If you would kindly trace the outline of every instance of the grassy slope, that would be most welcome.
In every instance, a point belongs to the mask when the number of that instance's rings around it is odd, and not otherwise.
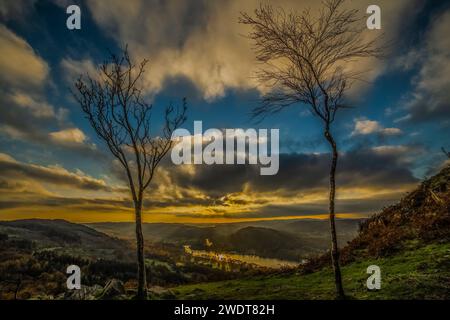
[[[421,247],[417,242],[409,242],[410,249],[406,249],[399,254],[386,258],[358,260],[342,268],[345,289],[349,298],[358,299],[450,299],[450,243],[422,245]],[[280,275],[201,284],[176,287],[173,291],[178,299],[334,299],[334,288],[333,277],[330,267],[314,273],[303,275],[298,274]],[[381,268],[382,278],[382,286],[381,290],[370,291],[366,289],[367,267],[372,264],[377,265]]]

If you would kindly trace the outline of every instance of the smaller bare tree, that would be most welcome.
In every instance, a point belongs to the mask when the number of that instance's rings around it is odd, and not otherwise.
[[[328,0],[323,2],[323,7],[316,16],[307,10],[301,13],[287,13],[282,9],[274,9],[269,5],[262,5],[255,10],[254,17],[246,13],[241,14],[240,22],[251,27],[250,39],[254,41],[257,60],[265,66],[257,75],[260,81],[271,89],[264,97],[260,106],[254,109],[253,116],[258,117],[278,112],[289,106],[296,104],[310,107],[309,111],[322,121],[324,137],[331,147],[332,155],[329,177],[330,186],[329,193],[329,211],[331,242],[331,256],[338,299],[344,297],[340,267],[335,221],[335,200],[336,186],[335,177],[338,158],[338,148],[331,131],[337,112],[344,107],[344,94],[354,80],[359,79],[359,74],[350,71],[347,63],[356,59],[376,56],[380,54],[376,39],[368,40],[362,36],[366,26],[363,16],[359,15],[357,10],[343,8],[344,0]]]
[[[186,120],[186,102],[184,98],[182,108],[166,107],[164,121],[162,130],[151,132],[150,118],[152,114],[153,106],[144,101],[142,86],[142,78],[148,60],[143,60],[139,65],[133,64],[126,47],[120,56],[112,54],[111,59],[100,66],[97,75],[93,76],[87,75],[86,81],[82,75],[76,82],[73,94],[99,138],[104,141],[112,154],[121,164],[127,177],[135,212],[135,225],[138,274],[138,287],[137,298],[146,299],[146,275],[144,251],[144,239],[142,229],[142,211],[145,192],[151,183],[158,165],[172,146],[171,134]]]

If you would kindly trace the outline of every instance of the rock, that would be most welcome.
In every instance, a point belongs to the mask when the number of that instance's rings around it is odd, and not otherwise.
[[[163,293],[168,290],[164,288],[159,286],[153,286],[149,288],[148,291],[149,292],[153,293],[158,295]]]
[[[83,286],[82,284],[81,289],[77,290],[73,290],[69,291],[64,294],[63,299],[68,300],[95,300],[97,295],[101,292],[102,288],[102,287],[98,285],[90,286]]]
[[[151,297],[159,298],[169,300],[175,299],[176,297],[174,293],[169,289],[164,288],[159,286],[153,286],[148,289],[148,292]]]

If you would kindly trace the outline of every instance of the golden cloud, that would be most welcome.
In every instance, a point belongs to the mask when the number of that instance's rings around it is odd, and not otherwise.
[[[252,50],[252,44],[246,36],[248,32],[247,26],[237,23],[241,12],[251,12],[260,5],[260,0],[241,1],[237,0],[225,1],[166,1],[158,3],[140,0],[126,1],[114,0],[106,2],[89,0],[88,5],[95,21],[121,45],[127,42],[137,59],[150,58],[151,67],[146,74],[147,87],[153,92],[159,92],[169,78],[180,77],[189,79],[202,94],[204,98],[210,100],[224,95],[227,89],[246,90],[259,87],[253,76],[257,67]],[[384,0],[377,3],[382,9],[382,27],[386,34],[385,41],[389,41],[398,37],[405,12],[415,9],[416,1],[400,0],[394,1]],[[355,71],[368,70],[367,80],[373,80],[383,72],[383,63],[373,59],[349,64]],[[320,1],[305,0],[307,1],[284,0],[273,2],[274,6],[300,11],[311,7],[311,15],[319,9]],[[368,0],[346,3],[365,15],[366,8],[372,3]],[[380,34],[376,31],[366,33],[368,38]],[[352,92],[361,94],[361,86],[357,86]]]
[[[0,82],[3,83],[13,84],[17,87],[26,87],[28,86],[39,87],[41,84],[47,77],[49,70],[47,63],[35,53],[33,49],[26,41],[19,37],[3,25],[0,25],[0,68],[2,71],[0,74]]]

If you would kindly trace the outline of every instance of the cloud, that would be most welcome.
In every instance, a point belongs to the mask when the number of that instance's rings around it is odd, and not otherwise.
[[[153,213],[157,212],[182,217],[213,218],[250,218],[326,214],[328,197],[330,154],[305,154],[291,153],[280,155],[280,170],[276,176],[260,176],[258,166],[248,165],[186,165],[174,166],[167,158],[161,164],[146,196],[145,208]],[[338,190],[338,213],[367,213],[377,211],[383,206],[394,202],[406,192],[414,188],[418,182],[410,169],[414,156],[420,151],[417,147],[404,145],[354,149],[340,154],[337,176]],[[115,175],[125,183],[120,167],[115,167]]]
[[[38,118],[56,118],[58,117],[53,107],[44,101],[37,101],[32,97],[23,92],[13,92],[9,97],[12,104],[13,104],[20,108],[25,109],[35,117]]]
[[[226,212],[221,215],[226,218],[271,218],[294,217],[314,217],[327,216],[328,208],[327,198],[323,200],[298,204],[270,204],[256,208],[248,212],[227,214]],[[401,192],[392,192],[391,194],[378,197],[376,196],[370,199],[364,199],[363,201],[360,199],[339,199],[336,203],[336,212],[343,214],[349,214],[350,217],[359,217],[374,213],[382,208],[390,205],[398,200],[398,198],[402,196]]]
[[[13,1],[0,1],[0,18],[7,21],[10,20],[24,22],[26,17],[32,11],[37,0],[17,0]]]
[[[57,143],[62,144],[82,144],[86,141],[87,137],[85,135],[80,129],[76,128],[71,128],[69,129],[65,129],[60,131],[52,132],[49,134],[51,139]]]
[[[450,40],[448,36],[448,30],[450,30],[450,9],[433,19],[432,24],[426,35],[424,42],[420,45],[419,49],[414,49],[410,55],[415,58],[414,62],[420,65],[419,71],[413,82],[414,88],[409,101],[407,102],[405,110],[409,113],[398,120],[400,121],[426,121],[430,120],[447,121],[450,115],[450,92],[448,89],[450,86]]]
[[[380,146],[372,147],[371,150],[372,150],[378,154],[383,155],[404,155],[410,152],[418,151],[417,150],[417,148],[414,148],[410,146],[402,145],[384,145]]]
[[[63,71],[65,76],[65,80],[71,85],[73,85],[74,80],[78,78],[81,75],[89,74],[91,77],[95,77],[98,73],[96,65],[92,61],[88,59],[80,60],[76,60],[69,58],[65,58],[61,61],[60,66]]]
[[[48,141],[47,143],[52,145],[56,147],[61,147],[65,149],[69,149],[75,153],[77,153],[82,156],[88,156],[93,158],[99,161],[104,161],[107,156],[102,151],[98,149],[96,144],[89,142],[89,139],[83,131],[78,128],[68,128],[66,129],[62,129],[58,131],[50,132],[46,138]]]
[[[255,89],[258,85],[254,77],[257,67],[252,50],[252,43],[246,36],[249,30],[247,26],[238,23],[238,18],[241,12],[251,12],[260,5],[260,0],[241,1],[237,0],[221,1],[185,1],[173,0],[160,2],[137,0],[124,2],[119,0],[105,2],[92,0],[88,0],[87,4],[96,23],[121,46],[127,42],[133,55],[139,59],[150,58],[150,68],[146,74],[147,87],[153,92],[161,91],[168,78],[182,77],[190,80],[202,94],[205,99],[210,100],[224,96],[229,89],[240,90]],[[416,1],[379,1],[379,5],[383,8],[383,28],[390,31],[386,41],[391,40],[399,34],[401,27],[398,17],[415,6]],[[368,70],[367,80],[371,81],[383,72],[383,64],[375,59],[351,64],[355,71]],[[273,2],[274,5],[300,11],[308,7],[315,13],[319,8],[320,2],[310,0],[304,1],[284,0]],[[364,14],[371,1],[358,1],[358,3],[346,2]],[[361,86],[353,90],[355,94],[361,93]],[[368,37],[374,36],[377,32],[367,32]]]
[[[0,153],[0,175],[4,178],[13,179],[17,181],[30,180],[30,179],[41,183],[46,183],[58,186],[63,186],[83,190],[94,190],[113,191],[114,189],[106,184],[104,180],[94,178],[85,174],[80,171],[76,172],[71,172],[64,168],[59,166],[45,166],[20,162],[16,160],[8,154]]]
[[[63,120],[66,114],[66,110],[62,108],[57,110],[47,102],[42,92],[45,84],[48,79],[49,67],[45,61],[35,53],[31,46],[23,39],[18,36],[4,26],[0,25],[0,66],[2,70],[0,74],[0,131],[15,139],[29,139],[33,141],[45,139],[46,134],[43,129],[50,127]]]
[[[125,4],[121,1],[112,1],[108,4],[97,1],[88,1],[88,5],[96,22],[121,45],[128,43],[132,53],[137,59],[150,58],[150,66],[146,74],[146,86],[150,91],[155,93],[161,91],[168,80],[176,77],[189,79],[202,94],[205,99],[212,99],[223,96],[228,88],[244,90],[256,87],[256,82],[250,79],[251,73],[252,54],[245,44],[245,41],[239,31],[237,20],[239,12],[235,2],[228,2],[216,3],[209,1],[166,1],[162,2],[130,1]]]
[[[364,119],[354,119],[355,124],[354,129],[351,134],[351,136],[363,135],[378,134],[386,136],[390,136],[402,134],[402,131],[398,128],[385,128],[377,121],[370,120]]]
[[[247,203],[244,198],[235,195],[252,194],[252,198],[247,202],[258,203],[254,197],[266,202],[271,202],[271,195],[276,195],[288,202],[292,201],[292,196],[297,195],[299,199],[318,196],[325,199],[327,195],[329,164],[329,154],[280,154],[280,169],[277,175],[268,177],[259,175],[258,167],[249,165],[219,166],[198,165],[194,166],[180,166],[172,167],[168,162],[163,168],[167,173],[166,184],[187,190],[192,189],[196,190],[212,203],[238,202]],[[342,153],[340,157],[337,177],[338,185],[341,190],[353,190],[354,196],[358,194],[358,188],[368,196],[384,190],[404,190],[416,184],[417,180],[408,168],[410,156],[415,153],[415,149],[406,146],[386,147],[367,149],[360,149]],[[158,178],[158,183],[162,182]]]
[[[19,37],[3,25],[0,25],[0,43],[2,44],[0,47],[0,68],[2,71],[0,74],[0,82],[3,86],[4,84],[13,85],[17,88],[37,88],[47,78],[49,70],[47,63],[36,54],[31,46],[26,41]]]
[[[2,71],[0,75],[0,134],[14,140],[19,140],[46,145],[52,145],[95,156],[99,156],[94,145],[87,143],[87,137],[81,130],[72,126],[68,120],[68,109],[62,107],[58,108],[49,103],[45,95],[45,90],[50,80],[49,75],[50,67],[33,49],[26,41],[8,29],[4,25],[0,25],[0,67]],[[66,64],[70,66],[70,59]]]
[[[0,210],[11,209],[16,209],[22,207],[32,207],[32,206],[60,208],[77,208],[77,211],[89,211],[110,212],[116,211],[128,212],[132,207],[130,201],[123,200],[103,199],[100,198],[96,199],[57,197],[59,196],[50,195],[43,197],[42,195],[38,197],[28,193],[26,196],[16,200],[8,200],[0,201]]]
[[[83,212],[94,213],[118,213],[125,214],[130,212],[131,204],[128,195],[128,188],[111,183],[109,178],[101,179],[93,177],[79,170],[70,171],[58,165],[41,165],[19,161],[10,155],[0,152],[0,214],[5,213],[7,217],[18,212],[18,217],[24,214],[39,216],[49,214],[56,218],[69,214],[79,218]]]
[[[257,166],[244,165],[226,166],[189,165],[173,166],[167,158],[158,170],[144,203],[145,212],[151,216],[165,217],[169,219],[176,217],[217,218],[261,218],[326,214],[327,210],[328,188],[329,154],[282,154],[280,160],[280,172],[275,176],[260,176]],[[3,200],[0,206],[7,210],[20,210],[31,205],[43,208],[52,208],[62,213],[69,210],[112,213],[130,211],[130,201],[126,187],[109,187],[105,180],[93,178],[79,171],[72,172],[58,166],[43,166],[19,162],[9,155],[0,153],[0,190]],[[383,206],[394,202],[405,192],[411,190],[418,182],[409,169],[411,154],[415,152],[413,147],[403,146],[380,146],[375,148],[354,150],[341,154],[338,165],[337,181],[338,185],[337,198],[337,213],[348,213],[367,214],[378,210]],[[116,167],[118,176],[123,173]],[[66,187],[67,192],[61,192]]]
[[[46,99],[40,94],[29,91],[18,90],[13,86],[5,86],[0,89],[0,131],[5,134],[14,139],[28,140],[35,142],[47,142],[47,132],[50,128],[60,126],[65,120],[68,111],[63,108],[56,109],[46,101]]]

